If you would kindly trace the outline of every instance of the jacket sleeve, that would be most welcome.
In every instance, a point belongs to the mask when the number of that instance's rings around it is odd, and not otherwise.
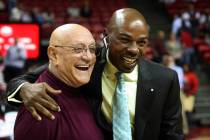
[[[182,110],[180,98],[180,90],[178,78],[177,74],[175,73],[173,77],[173,79],[171,83],[167,99],[164,106],[163,115],[161,126],[160,139],[167,140],[182,140],[184,139],[182,127]]]
[[[8,103],[12,105],[19,106],[21,102],[21,98],[19,96],[19,91],[22,86],[25,82],[34,83],[39,76],[48,66],[48,64],[44,64],[46,65],[43,65],[35,69],[34,71],[30,72],[27,73],[16,77],[9,81],[8,85],[7,86],[6,95],[7,93],[7,99]]]

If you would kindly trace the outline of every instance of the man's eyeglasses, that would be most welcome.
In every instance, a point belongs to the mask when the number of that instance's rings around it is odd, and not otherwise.
[[[72,52],[73,53],[78,54],[86,52],[89,50],[90,53],[92,54],[96,54],[96,45],[94,44],[89,45],[86,49],[86,45],[82,44],[77,44],[77,45],[63,46],[55,45],[55,47],[58,47],[70,49]]]

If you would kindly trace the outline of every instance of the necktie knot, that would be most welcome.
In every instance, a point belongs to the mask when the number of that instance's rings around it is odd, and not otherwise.
[[[115,73],[117,81],[117,85],[119,88],[120,89],[124,88],[121,86],[124,86],[123,73],[121,72],[117,72]]]
[[[115,73],[115,75],[117,79],[117,81],[121,81],[123,77],[122,72],[119,71]]]

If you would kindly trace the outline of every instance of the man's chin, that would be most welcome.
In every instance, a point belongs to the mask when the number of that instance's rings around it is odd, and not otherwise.
[[[133,67],[124,67],[119,70],[124,73],[129,73],[133,71],[136,65]]]
[[[78,78],[75,84],[76,84],[77,88],[78,87],[82,86],[86,84],[90,81],[90,76],[89,78],[85,77],[82,77],[82,76]],[[80,79],[79,80],[79,78],[80,78]]]

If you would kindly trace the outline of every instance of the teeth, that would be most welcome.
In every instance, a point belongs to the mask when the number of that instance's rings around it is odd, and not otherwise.
[[[76,66],[76,68],[78,68],[80,70],[85,71],[89,69],[89,66]]]
[[[88,66],[76,66],[79,67],[84,68],[88,68]]]
[[[123,57],[124,60],[129,63],[133,63],[137,60],[135,59],[130,58],[126,57]]]

